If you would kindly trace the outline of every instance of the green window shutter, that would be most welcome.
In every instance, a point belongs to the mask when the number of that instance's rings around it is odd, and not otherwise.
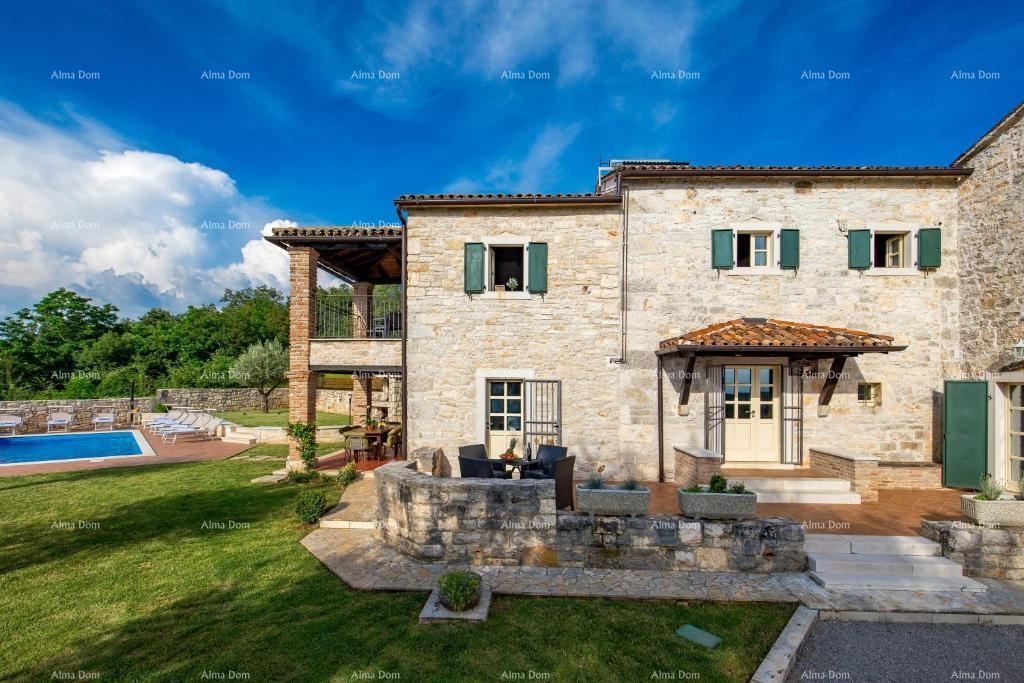
[[[712,230],[712,267],[716,269],[730,269],[734,267],[733,252],[733,231],[729,229]]]
[[[918,268],[923,269],[930,269],[939,268],[941,264],[941,229],[937,228],[923,228],[918,231]]]
[[[797,229],[782,229],[780,232],[780,256],[779,260],[780,268],[785,269],[798,269],[800,264],[800,231]]]
[[[871,230],[850,230],[848,233],[848,260],[850,269],[858,269],[862,270],[871,268]]]
[[[485,256],[485,246],[481,243],[464,243],[464,289],[466,293],[479,293],[485,290],[484,270]]]
[[[531,242],[528,246],[528,289],[530,293],[547,293],[547,285],[548,244],[540,242]]]

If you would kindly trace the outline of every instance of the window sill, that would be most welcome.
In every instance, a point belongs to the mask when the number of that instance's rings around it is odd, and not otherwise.
[[[726,275],[743,276],[780,276],[786,272],[780,268],[766,267],[736,267],[731,269],[725,269]]]
[[[874,276],[916,276],[920,274],[919,270],[915,268],[870,268],[862,271],[865,275]]]
[[[528,300],[533,297],[532,293],[519,291],[509,292],[486,291],[477,295],[477,297],[483,300]]]

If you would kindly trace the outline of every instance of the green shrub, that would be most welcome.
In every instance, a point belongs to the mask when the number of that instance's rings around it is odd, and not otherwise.
[[[984,475],[980,481],[980,493],[974,497],[978,500],[991,501],[999,499],[1003,492],[1003,487],[1002,483],[995,480],[989,475]]]
[[[438,583],[440,602],[448,609],[455,612],[459,612],[470,609],[478,604],[480,599],[480,592],[481,576],[475,573],[464,571],[453,571],[440,576]]]
[[[161,403],[156,403],[153,407],[152,412],[157,413],[167,413],[168,411],[167,406]]]
[[[286,478],[288,482],[301,484],[320,479],[321,475],[315,470],[290,470]]]
[[[305,490],[298,495],[295,510],[300,520],[308,524],[314,524],[324,515],[328,508],[328,504],[326,496],[323,491],[315,490]]]
[[[286,433],[297,441],[299,446],[300,456],[308,469],[311,469],[317,457],[316,429],[315,424],[297,423],[288,422],[286,428]]]
[[[359,476],[357,471],[355,462],[351,462],[346,465],[338,472],[337,479],[338,483],[343,486],[347,486],[356,480]]]
[[[701,485],[697,484],[689,487],[684,490],[685,492],[690,493],[700,493],[704,492],[704,488]]]
[[[728,488],[728,493],[735,494],[741,494],[746,493],[746,489],[743,483],[734,484]]]
[[[727,489],[728,483],[726,478],[720,474],[715,473],[711,477],[709,483],[708,492],[715,493],[725,493]]]

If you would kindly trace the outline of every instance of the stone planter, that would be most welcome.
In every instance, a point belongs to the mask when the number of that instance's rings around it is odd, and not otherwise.
[[[991,501],[978,500],[974,498],[974,494],[966,494],[961,496],[961,507],[963,516],[979,526],[1002,527],[1024,527],[1024,501],[1015,499],[1003,499]]]
[[[576,504],[579,512],[596,515],[617,516],[633,516],[646,514],[650,500],[650,490],[645,487],[627,490],[613,487],[596,489],[586,488],[581,485],[576,485]]]
[[[688,492],[680,487],[677,491],[677,497],[679,508],[685,517],[704,519],[744,519],[753,518],[756,514],[756,494],[752,492],[746,493],[709,493],[705,491],[699,492]]]

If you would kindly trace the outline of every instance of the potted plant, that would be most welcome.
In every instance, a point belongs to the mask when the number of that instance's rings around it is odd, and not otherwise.
[[[756,493],[747,491],[743,484],[728,485],[727,479],[719,474],[713,474],[707,487],[699,486],[677,489],[677,498],[679,507],[683,515],[687,517],[710,519],[746,519],[754,517],[756,513]]]
[[[577,507],[580,512],[595,515],[621,516],[626,515],[633,516],[646,514],[650,500],[650,488],[641,485],[630,476],[622,485],[615,486],[606,484],[600,474],[590,476],[587,482],[576,486],[576,497]]]
[[[465,571],[453,571],[443,574],[438,581],[438,599],[445,608],[453,612],[461,612],[474,608],[481,600],[481,576],[475,572]]]
[[[517,438],[511,438],[508,446],[506,450],[501,457],[506,460],[513,460],[517,457],[514,451],[515,447],[517,444]]]
[[[506,282],[505,287],[507,291],[517,291],[519,287],[519,281],[514,277],[510,277]]]
[[[975,494],[965,494],[961,496],[961,507],[963,516],[979,526],[1006,527],[1024,527],[1024,501],[1004,493],[1002,482],[995,481],[990,475],[986,475],[980,479],[979,493]],[[1024,485],[1024,477],[1021,484]]]

